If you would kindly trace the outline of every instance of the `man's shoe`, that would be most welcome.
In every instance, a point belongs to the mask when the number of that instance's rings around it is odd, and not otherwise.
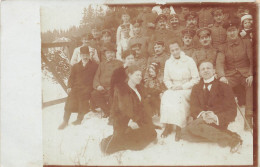
[[[83,120],[77,120],[71,123],[74,125],[80,125],[82,121]]]
[[[59,127],[58,129],[61,130],[65,129],[68,125],[68,123],[67,122],[63,122]]]
[[[240,153],[240,151],[242,147],[242,140],[241,140],[233,147],[231,147],[230,152],[233,153]]]

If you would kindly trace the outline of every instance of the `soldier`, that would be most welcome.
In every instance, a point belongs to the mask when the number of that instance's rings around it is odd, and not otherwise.
[[[182,40],[183,42],[182,51],[184,51],[186,55],[192,57],[193,52],[195,51],[193,41],[193,39],[196,33],[195,30],[191,29],[185,29],[183,30],[182,31]]]
[[[181,7],[181,13],[179,14],[180,24],[181,26],[185,26],[186,25],[186,21],[185,17],[190,11],[188,7]]]
[[[134,52],[135,60],[135,64],[140,67],[140,69],[143,71],[141,72],[145,72],[145,70],[147,66],[147,61],[148,57],[147,52],[142,52],[142,43],[138,40],[134,40],[132,44],[130,46],[131,50]]]
[[[161,10],[162,10],[162,14],[163,14],[167,17],[166,24],[166,29],[170,29],[171,28],[170,21],[170,12],[171,14],[170,6],[162,5],[164,6],[160,6]]]
[[[192,29],[196,31],[197,31],[198,27],[198,16],[195,12],[191,11],[193,12],[190,12],[186,15],[185,16],[186,23],[185,28]],[[195,36],[193,40],[194,42],[193,41],[194,45],[194,49],[195,48],[201,47],[200,46],[199,40],[197,36]]]
[[[128,45],[128,46],[130,49],[132,45],[137,41],[141,44],[141,51],[142,53],[146,53],[148,49],[148,45],[149,39],[147,36],[144,36],[141,30],[141,25],[140,20],[137,20],[133,25],[133,32],[134,36],[131,38],[130,39]]]
[[[91,95],[93,102],[102,109],[104,113],[104,117],[110,116],[109,115],[110,105],[109,101],[110,101],[111,94],[110,90],[111,86],[111,78],[114,71],[118,68],[122,66],[122,62],[120,61],[115,59],[115,54],[116,50],[114,45],[110,43],[105,46],[104,51],[106,58],[106,60],[99,64],[98,68],[95,74],[95,76],[93,82],[93,86],[94,90]]]
[[[137,16],[137,20],[141,20],[143,21],[142,23],[142,27],[144,31],[145,36],[149,36],[152,35],[152,31],[153,32],[155,28],[155,23],[154,25],[157,15],[157,14],[152,12],[152,7],[144,6],[143,8],[143,12],[142,12]]]
[[[101,41],[100,42],[101,36],[101,32],[100,27],[96,26],[95,27],[91,29],[91,33],[93,36],[93,38],[95,45],[99,46],[99,45]]]
[[[192,57],[198,66],[202,61],[204,61],[206,60],[211,62],[214,66],[214,68],[216,64],[216,60],[217,56],[221,54],[221,53],[216,50],[218,49],[213,48],[211,44],[211,31],[209,28],[205,27],[206,28],[201,28],[196,31],[197,35],[199,38],[200,44],[201,42],[202,47],[194,51]]]
[[[155,41],[154,44],[154,54],[152,56],[148,57],[147,64],[147,66],[144,78],[145,81],[148,77],[149,73],[148,69],[148,65],[152,63],[158,63],[160,64],[160,68],[158,73],[158,77],[160,82],[164,82],[163,81],[164,68],[166,60],[169,58],[169,54],[166,52],[165,47],[165,43],[162,41]]]
[[[104,29],[102,32],[101,41],[99,53],[100,61],[102,62],[106,60],[105,56],[102,51],[105,46],[106,45],[112,42],[112,38],[111,31],[108,29]]]
[[[212,8],[208,7],[204,7],[206,8],[200,8],[202,9],[198,12],[199,22],[199,28],[201,28],[211,26],[213,25],[213,18],[211,14],[212,10]]]
[[[214,19],[214,25],[209,29],[211,29],[212,45],[214,48],[219,49],[219,48],[226,40],[226,31],[223,27],[224,19],[225,18],[224,13],[222,8],[214,8],[211,13]]]
[[[166,29],[167,19],[167,17],[165,15],[161,14],[156,18],[155,25],[156,23],[156,28],[157,28],[154,32],[151,38],[151,43],[148,48],[149,54],[152,54],[153,50],[154,51],[152,43],[155,41],[163,41],[163,43],[164,43],[166,47],[167,45],[168,40],[172,38],[173,34],[172,35],[171,31]]]
[[[234,19],[226,22],[223,26],[227,32],[227,41],[225,45],[223,45],[222,50],[223,54],[219,55],[217,59],[217,73],[219,78],[221,82],[227,83],[233,88],[241,84],[245,88],[246,92],[246,101],[245,116],[252,129],[253,122],[252,118],[253,118],[253,64],[253,53],[252,44],[249,39],[241,39],[239,36],[239,25],[240,21]],[[246,125],[244,130],[249,130],[249,129]]]
[[[181,40],[181,31],[183,28],[184,27],[180,26],[179,16],[176,14],[174,14],[170,16],[170,21],[171,29],[170,29],[172,33],[173,34],[174,34],[173,38],[179,40]]]

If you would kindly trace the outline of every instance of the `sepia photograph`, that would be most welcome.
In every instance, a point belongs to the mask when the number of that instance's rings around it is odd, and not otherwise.
[[[42,5],[40,9],[42,97],[42,138],[43,166],[59,165],[64,166],[163,166],[215,166],[248,165],[253,166],[257,161],[257,147],[254,147],[257,137],[258,126],[257,121],[257,73],[258,23],[259,19],[257,3],[174,3],[158,4],[154,3],[134,4],[125,4],[122,0],[122,4],[105,3],[101,4],[94,3],[78,4]]]

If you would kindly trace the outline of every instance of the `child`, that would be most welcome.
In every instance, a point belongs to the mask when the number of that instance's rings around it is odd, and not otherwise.
[[[152,117],[152,116],[157,115],[159,115],[160,111],[160,98],[163,91],[165,89],[163,83],[160,82],[158,78],[158,73],[160,68],[160,64],[158,63],[151,63],[148,68],[149,75],[148,77],[144,82],[145,91],[145,95],[144,104],[145,112]]]
[[[253,28],[253,22],[252,15],[247,14],[247,15],[242,16],[241,18],[241,22],[242,30],[241,29],[240,34],[241,38],[246,39],[250,39],[252,42],[253,36],[253,31],[252,26]]]
[[[130,17],[128,13],[124,12],[121,17],[123,22],[118,28],[117,30],[116,39],[117,49],[116,58],[120,60],[122,60],[121,56],[122,56],[123,51],[127,50],[128,46],[129,39],[132,37],[133,37],[133,26],[130,22]]]

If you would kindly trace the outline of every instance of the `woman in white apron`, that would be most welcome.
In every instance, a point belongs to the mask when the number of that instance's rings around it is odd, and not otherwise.
[[[180,44],[176,41],[177,42],[171,42],[169,45],[171,55],[169,59],[165,62],[164,77],[164,82],[168,90],[165,91],[162,97],[161,102],[161,110],[160,108],[161,113],[160,122],[166,124],[165,129],[161,136],[166,137],[171,133],[173,129],[173,125],[176,125],[176,133],[175,140],[178,141],[180,140],[180,129],[186,126],[186,120],[189,113],[189,102],[190,98],[191,90],[194,85],[199,82],[199,75],[196,64],[193,59],[183,53],[180,48]]]

